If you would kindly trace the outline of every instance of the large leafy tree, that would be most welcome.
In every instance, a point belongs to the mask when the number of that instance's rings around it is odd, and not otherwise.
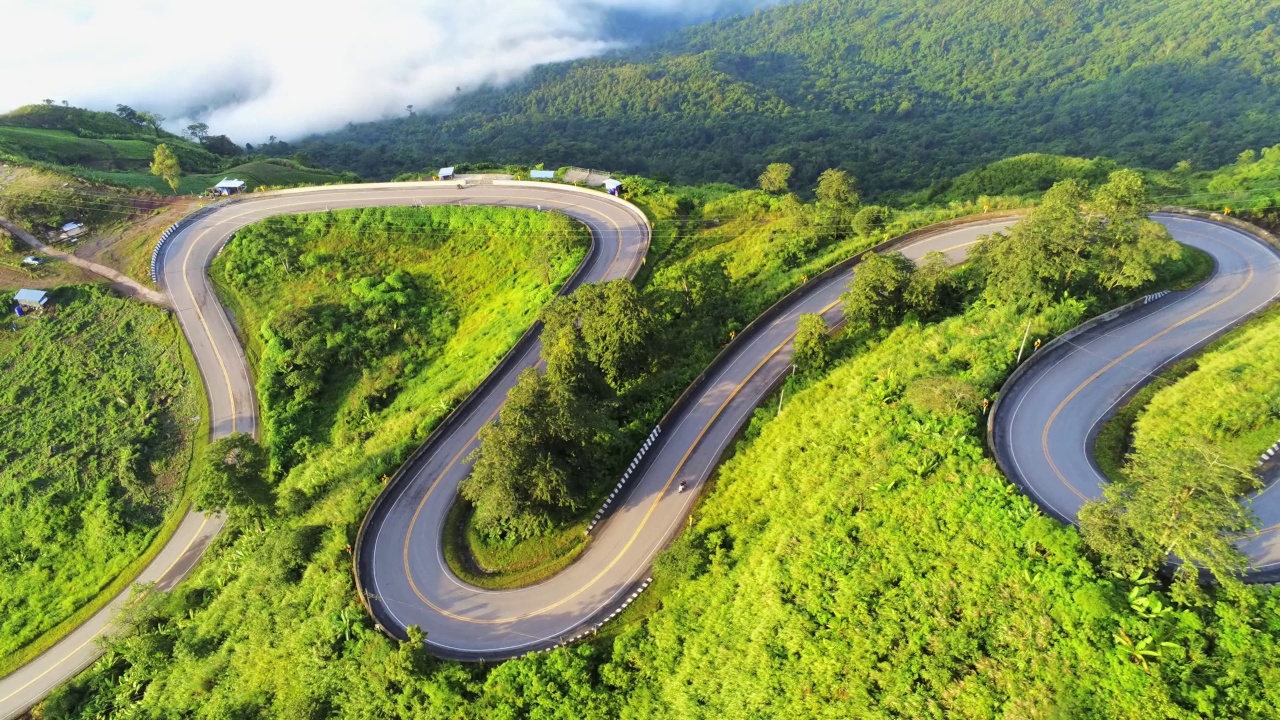
[[[501,410],[498,420],[481,431],[479,448],[472,454],[473,472],[460,486],[461,495],[474,505],[473,527],[492,540],[518,540],[534,537],[552,528],[555,520],[582,507],[586,485],[598,463],[599,453],[596,440],[604,425],[596,411],[570,390],[532,368],[523,372]]]
[[[884,254],[870,254],[858,265],[847,291],[841,296],[847,320],[852,327],[862,329],[878,329],[891,326],[900,321],[907,308],[904,295],[910,283],[914,269],[913,263],[899,252]]]
[[[178,185],[182,172],[177,156],[167,145],[162,143],[156,146],[150,168],[151,173],[162,178],[176,194]]]
[[[272,502],[272,488],[266,481],[267,453],[249,434],[236,433],[213,442],[206,450],[204,469],[197,482],[193,496],[193,503],[198,510],[205,511],[215,510],[260,515],[265,512]]]
[[[1136,288],[1155,279],[1155,268],[1164,261],[1179,256],[1180,249],[1163,227],[1146,218],[1147,200],[1141,176],[1131,170],[1113,172],[1108,181],[1091,194],[1082,182],[1070,178],[1057,183],[1046,193],[1041,204],[1007,233],[999,233],[986,238],[973,252],[973,264],[986,278],[986,296],[994,302],[1044,305],[1065,292],[1083,294],[1127,288]]]

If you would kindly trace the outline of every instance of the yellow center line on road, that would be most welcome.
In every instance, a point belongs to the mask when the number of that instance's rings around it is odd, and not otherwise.
[[[705,424],[649,507],[645,515],[626,544],[598,574],[569,595],[543,608],[513,617],[489,620],[470,618],[450,612],[433,603],[421,592],[413,578],[408,565],[409,535],[405,537],[405,568],[411,588],[420,601],[433,610],[449,618],[470,624],[493,625],[515,622],[546,613],[577,597],[602,579],[626,554],[642,533],[649,520],[692,454],[700,445],[705,435],[727,407],[759,372],[761,368],[771,360],[795,337],[796,333],[792,332],[762,360],[735,388],[718,408],[709,421]],[[817,313],[824,314],[839,304],[839,299],[825,307]],[[425,505],[426,496],[418,506],[418,514]],[[447,472],[447,468],[433,484],[432,489]]]
[[[1255,270],[1253,263],[1248,261],[1249,270],[1244,282],[1241,286],[1227,296],[1215,303],[1181,320],[1137,345],[1099,370],[1074,389],[1053,411],[1042,433],[1042,451],[1051,469],[1061,482],[1082,501],[1087,502],[1088,498],[1068,480],[1055,463],[1049,448],[1049,432],[1063,409],[1082,391],[1104,374],[1147,346],[1180,327],[1218,308],[1234,299],[1247,289],[1253,281]]]
[[[49,668],[6,696],[0,699],[0,703],[6,702],[13,698],[50,673],[58,669],[64,663],[69,660],[77,653],[100,637],[102,633],[100,632],[95,634],[66,654],[63,658],[52,664]],[[169,573],[186,554],[200,537],[210,518],[206,515],[203,521],[190,541],[159,577],[162,578]]]

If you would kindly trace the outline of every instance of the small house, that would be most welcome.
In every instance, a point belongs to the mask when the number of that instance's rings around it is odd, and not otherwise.
[[[19,316],[29,312],[42,311],[48,303],[48,294],[44,291],[29,289],[21,289],[15,294],[14,299],[17,304],[15,311]]]
[[[58,239],[64,241],[72,240],[88,232],[88,228],[84,224],[76,222],[69,222],[61,226]]]
[[[438,180],[449,180],[455,178],[455,167],[448,167],[440,168],[438,175]]]
[[[623,184],[622,182],[612,179],[606,179],[603,184],[604,189],[610,194],[616,196],[620,195],[621,188]]]
[[[544,180],[554,180],[555,176],[555,171],[545,170],[533,170],[530,174],[531,179]]]
[[[243,192],[246,186],[246,182],[242,180],[223,177],[225,178],[213,187],[213,193],[222,196],[230,196]]]

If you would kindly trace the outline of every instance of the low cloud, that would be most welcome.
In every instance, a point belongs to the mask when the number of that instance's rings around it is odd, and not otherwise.
[[[86,0],[0,0],[0,15],[6,19],[6,67],[0,89],[0,107],[6,110],[48,98],[97,109],[113,109],[118,102],[164,114],[171,130],[198,119],[241,142],[258,142],[273,134],[285,139],[341,127],[344,123],[404,114],[406,104],[424,110],[448,100],[456,91],[517,79],[536,64],[594,56],[626,43],[604,29],[621,13],[677,23],[694,23],[729,12],[776,4],[785,0],[371,0],[358,3],[307,3],[271,0],[223,5],[153,0],[115,0],[112,4]]]

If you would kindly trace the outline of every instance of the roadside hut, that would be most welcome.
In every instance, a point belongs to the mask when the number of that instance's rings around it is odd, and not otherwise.
[[[213,192],[218,195],[225,196],[234,195],[244,191],[246,184],[244,180],[225,178],[213,187]]]
[[[63,241],[72,240],[88,232],[88,228],[83,223],[75,222],[69,222],[60,227],[59,240]]]
[[[15,294],[14,299],[17,305],[15,312],[20,316],[30,312],[38,312],[43,310],[46,306],[49,300],[47,292],[33,289],[21,289]]]
[[[455,167],[452,166],[448,167],[439,168],[438,177],[439,180],[449,180],[455,178]]]

